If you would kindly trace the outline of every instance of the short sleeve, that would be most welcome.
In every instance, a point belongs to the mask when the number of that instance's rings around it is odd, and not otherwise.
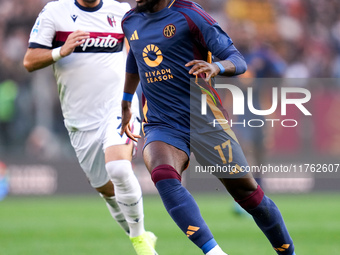
[[[128,54],[126,68],[126,72],[129,73],[138,73],[138,68],[135,57],[131,49],[130,50]]]
[[[54,5],[51,4],[54,2],[51,2],[46,5],[41,12],[37,18],[33,27],[30,34],[29,43],[29,47],[32,48],[52,48],[52,43],[56,32],[55,29],[55,25],[53,21],[53,15],[52,10]]]

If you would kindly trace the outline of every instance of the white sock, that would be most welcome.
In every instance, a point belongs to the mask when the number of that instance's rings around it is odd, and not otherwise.
[[[106,201],[106,204],[108,208],[111,215],[127,234],[129,235],[130,231],[129,226],[124,216],[124,215],[116,201],[116,198],[114,197],[104,197],[100,194]]]
[[[205,254],[208,255],[227,255],[227,254],[223,252],[219,245],[217,245],[207,253]]]
[[[130,232],[130,237],[135,237],[140,235],[145,232],[144,227],[144,223],[143,204],[141,188],[139,183],[136,177],[133,172],[130,160],[117,160],[106,163],[106,169],[114,185],[115,194],[116,200],[123,213],[126,220],[129,226]]]

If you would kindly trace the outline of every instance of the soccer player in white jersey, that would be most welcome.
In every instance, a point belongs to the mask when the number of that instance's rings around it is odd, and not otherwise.
[[[121,28],[121,20],[123,16],[130,8],[129,4],[110,0],[62,0],[48,3],[40,13],[32,30],[29,41],[29,47],[24,58],[24,65],[29,72],[52,65],[57,83],[58,89],[65,125],[69,132],[71,143],[74,148],[80,164],[91,184],[106,201],[109,211],[113,217],[129,236],[138,255],[153,255],[157,254],[154,249],[156,238],[153,233],[144,231],[144,221],[142,195],[140,186],[131,166],[132,153],[134,144],[126,135],[120,136],[121,110],[121,99],[123,95],[124,80],[127,51],[124,44],[124,35]],[[130,124],[137,134],[140,128],[138,100],[134,95],[134,116]]]

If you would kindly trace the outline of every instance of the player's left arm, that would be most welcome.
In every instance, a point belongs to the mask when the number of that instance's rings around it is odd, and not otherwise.
[[[206,73],[206,81],[217,75],[231,76],[241,74],[245,72],[247,68],[246,63],[243,57],[233,44],[231,38],[225,33],[214,19],[208,14],[202,10],[198,12],[191,12],[189,16],[192,22],[196,25],[196,29],[192,30],[193,35],[199,40],[203,47],[210,51],[215,56],[219,58],[220,62],[208,63],[207,61],[199,60],[194,60],[187,63],[186,66],[192,66],[188,73],[195,75],[202,73]]]
[[[247,68],[246,63],[243,57],[233,45],[231,45],[226,53],[227,57],[225,59],[218,62],[209,63],[209,62],[201,60],[194,60],[189,62],[184,66],[191,66],[193,67],[189,70],[189,74],[197,75],[201,73],[206,73],[206,81],[208,81],[212,78],[218,75],[231,76],[241,74],[245,72]]]

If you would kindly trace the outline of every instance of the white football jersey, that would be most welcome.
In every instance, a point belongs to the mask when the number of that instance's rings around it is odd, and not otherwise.
[[[71,131],[81,131],[94,129],[99,127],[101,121],[114,112],[120,116],[124,82],[127,52],[124,43],[124,36],[121,26],[121,19],[130,8],[129,3],[122,3],[112,0],[103,0],[96,8],[86,8],[81,6],[74,0],[63,0],[48,3],[40,13],[30,35],[29,48],[43,48],[52,49],[63,45],[71,32],[78,30],[90,32],[90,37],[71,54],[57,61],[53,66],[54,73],[56,78],[61,105],[66,127]],[[138,108],[138,98],[134,96],[134,109]]]

